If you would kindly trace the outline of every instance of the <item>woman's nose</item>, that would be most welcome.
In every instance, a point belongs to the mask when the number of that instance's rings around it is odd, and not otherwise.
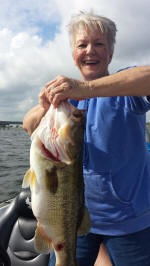
[[[95,48],[93,44],[88,44],[87,47],[87,53],[90,54],[94,54],[95,52]]]

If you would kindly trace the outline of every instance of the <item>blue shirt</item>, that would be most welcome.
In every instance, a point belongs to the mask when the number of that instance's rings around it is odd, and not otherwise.
[[[85,187],[85,202],[90,214],[92,223],[91,231],[92,233],[108,235],[122,235],[132,233],[143,229],[150,226],[150,155],[148,152],[145,137],[146,112],[150,109],[150,103],[143,97],[122,96],[120,97],[104,97],[87,99],[82,101],[69,101],[80,109],[86,109],[86,125],[83,156],[83,168]]]

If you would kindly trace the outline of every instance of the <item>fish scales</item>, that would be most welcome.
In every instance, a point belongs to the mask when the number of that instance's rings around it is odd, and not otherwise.
[[[90,220],[88,212],[84,204],[84,186],[82,170],[82,148],[85,122],[84,113],[82,110],[78,110],[69,103],[65,102],[56,110],[51,106],[49,110],[41,122],[39,126],[32,135],[32,140],[30,152],[30,169],[25,176],[23,182],[23,187],[30,186],[31,192],[31,199],[32,209],[37,221],[37,227],[34,241],[36,249],[41,253],[49,253],[52,247],[54,248],[57,266],[77,266],[76,255],[76,244],[77,234],[80,235],[87,234],[90,228]],[[52,139],[50,135],[52,131]]]

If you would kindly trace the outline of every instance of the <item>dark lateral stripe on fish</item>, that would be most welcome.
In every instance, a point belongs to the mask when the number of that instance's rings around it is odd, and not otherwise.
[[[56,171],[56,168],[55,167],[51,169],[51,171],[52,172],[46,171],[46,181],[45,179],[47,188],[51,193],[55,194],[57,192],[58,184],[58,179]]]

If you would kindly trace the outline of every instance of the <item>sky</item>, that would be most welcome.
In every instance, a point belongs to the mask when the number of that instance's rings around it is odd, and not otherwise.
[[[48,81],[54,78],[59,74],[74,78],[80,79],[80,75],[73,63],[68,37],[67,26],[71,16],[82,11],[92,11],[100,15],[108,17],[117,23],[117,39],[115,49],[114,56],[109,68],[110,74],[115,72],[119,69],[124,67],[136,65],[149,65],[150,61],[150,36],[149,32],[150,20],[150,1],[148,0],[68,0],[0,0],[0,94],[0,120],[18,121],[22,121],[26,112],[38,103],[38,94]],[[150,120],[150,116],[148,115],[148,120]]]

